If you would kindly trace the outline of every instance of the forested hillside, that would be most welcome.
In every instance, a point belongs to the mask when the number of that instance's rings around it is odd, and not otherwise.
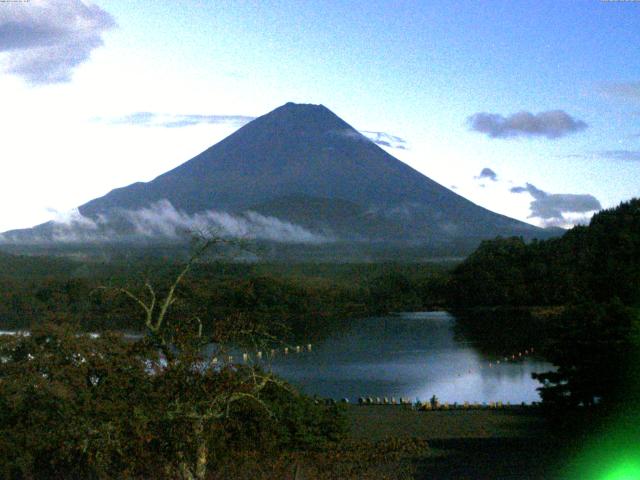
[[[464,309],[514,307],[555,306],[546,310],[550,315],[536,325],[541,353],[556,366],[556,370],[536,375],[542,384],[541,395],[546,404],[565,407],[586,406],[597,404],[621,403],[635,412],[640,398],[640,372],[637,367],[640,354],[640,199],[635,199],[608,210],[602,211],[595,215],[588,226],[575,227],[560,238],[526,244],[520,238],[501,238],[485,242],[465,261],[453,270],[446,291],[449,304]],[[507,331],[513,327],[511,316],[502,324],[496,315],[486,315],[483,319],[466,326],[471,331]]]
[[[608,210],[602,211],[595,215],[588,226],[576,226],[560,238],[526,244],[521,238],[500,238],[485,242],[465,261],[453,270],[447,293],[450,304],[459,306],[498,305],[560,305],[584,299],[604,301],[617,297],[625,304],[638,304],[640,300],[640,199],[635,199]]]

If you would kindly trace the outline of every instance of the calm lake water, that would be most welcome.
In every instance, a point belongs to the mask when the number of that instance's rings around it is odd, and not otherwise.
[[[355,322],[349,331],[339,333],[313,346],[312,351],[299,354],[280,355],[271,361],[272,370],[308,394],[337,399],[346,397],[352,402],[361,396],[384,397],[408,397],[412,402],[418,398],[425,402],[434,394],[443,402],[485,402],[498,401],[515,403],[536,401],[540,399],[536,388],[541,385],[531,378],[531,373],[548,371],[552,366],[529,356],[517,357],[518,352],[504,352],[504,355],[516,354],[516,359],[505,362],[504,358],[489,358],[479,353],[470,342],[454,339],[455,318],[446,312],[420,312],[380,318],[365,319]]]

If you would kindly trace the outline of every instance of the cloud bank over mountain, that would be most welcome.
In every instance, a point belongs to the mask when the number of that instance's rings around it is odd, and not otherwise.
[[[407,150],[408,148],[407,141],[401,137],[384,132],[376,131],[364,131],[364,130],[360,132],[368,138],[378,145],[403,150]]]
[[[375,131],[367,131],[365,130],[359,131],[352,128],[348,128],[344,129],[338,130],[329,133],[336,135],[341,136],[357,141],[368,142],[372,142],[377,145],[400,150],[408,150],[408,144],[406,140],[400,137],[385,132]]]
[[[20,239],[21,231],[8,232],[0,236],[0,241],[10,242],[18,239],[27,243],[60,242],[65,243],[88,242],[94,243],[145,240],[160,241],[165,240],[181,240],[195,232],[210,232],[225,238],[238,238],[250,240],[265,240],[284,243],[303,243],[316,244],[334,241],[332,237],[324,234],[314,233],[303,227],[271,216],[267,216],[251,211],[235,214],[210,210],[194,214],[189,214],[177,209],[167,200],[162,200],[147,207],[134,210],[119,209],[105,214],[99,214],[95,220],[84,216],[76,209],[59,215],[56,219],[40,227],[40,231],[34,231],[25,239]]]

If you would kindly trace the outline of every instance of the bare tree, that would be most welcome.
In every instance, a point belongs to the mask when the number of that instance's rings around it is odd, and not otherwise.
[[[211,235],[199,235],[193,253],[178,272],[165,293],[160,295],[158,289],[146,278],[144,285],[144,294],[137,294],[129,288],[106,288],[126,296],[138,305],[144,311],[144,324],[153,346],[158,348],[164,357],[164,364],[154,367],[158,379],[168,379],[163,383],[164,399],[172,389],[176,392],[167,404],[159,407],[160,413],[172,424],[186,426],[186,428],[176,428],[174,433],[183,438],[176,440],[175,459],[167,459],[168,475],[188,480],[201,480],[205,478],[210,457],[209,447],[207,442],[208,430],[228,416],[232,405],[238,402],[251,402],[271,415],[267,405],[259,396],[270,383],[289,388],[271,373],[260,370],[254,364],[238,365],[233,363],[228,356],[223,354],[230,347],[225,343],[240,339],[250,339],[257,345],[274,339],[263,327],[240,317],[227,318],[218,323],[218,330],[211,335],[205,335],[203,323],[200,317],[196,315],[178,322],[187,341],[180,345],[176,345],[175,338],[167,324],[168,313],[178,299],[177,289],[194,266],[208,251],[217,246],[238,246],[238,242]],[[205,358],[202,347],[212,343],[216,345],[216,353]]]

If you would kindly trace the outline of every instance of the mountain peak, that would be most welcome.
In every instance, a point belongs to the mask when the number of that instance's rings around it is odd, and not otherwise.
[[[323,105],[318,105],[311,103],[298,103],[288,102],[272,111],[260,118],[272,118],[276,121],[283,124],[290,123],[298,123],[327,124],[327,126],[334,126],[338,123],[343,127],[348,125],[334,113]]]
[[[277,125],[281,127],[303,128],[307,130],[311,128],[321,132],[325,132],[332,129],[339,129],[352,128],[325,106],[321,104],[310,104],[289,102],[258,118],[258,124],[268,124]]]
[[[282,109],[311,110],[316,110],[323,109],[329,111],[329,109],[322,104],[302,103],[288,102],[283,105],[277,108],[276,110]]]

